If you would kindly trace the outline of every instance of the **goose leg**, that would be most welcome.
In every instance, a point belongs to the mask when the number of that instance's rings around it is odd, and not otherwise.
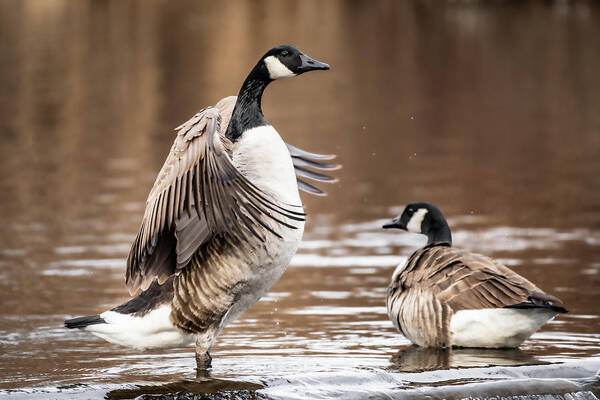
[[[207,350],[206,352],[202,353],[200,353],[196,352],[197,374],[199,376],[205,377],[208,376],[208,371],[211,367],[212,358]]]
[[[211,367],[212,358],[209,353],[209,350],[212,346],[214,340],[214,336],[211,331],[207,331],[202,334],[199,334],[196,339],[196,344],[195,348],[197,368],[198,371],[208,371]]]

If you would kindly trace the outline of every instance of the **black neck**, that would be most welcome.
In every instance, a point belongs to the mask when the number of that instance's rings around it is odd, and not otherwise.
[[[261,60],[252,70],[244,82],[239,92],[237,100],[226,133],[226,137],[232,141],[236,141],[241,136],[244,131],[260,126],[263,126],[268,124],[262,112],[261,105],[262,95],[266,87],[272,80],[268,76],[268,71]]]
[[[440,221],[436,221],[430,228],[427,233],[428,241],[427,245],[435,242],[447,242],[452,244],[452,240],[450,228],[445,220]]]

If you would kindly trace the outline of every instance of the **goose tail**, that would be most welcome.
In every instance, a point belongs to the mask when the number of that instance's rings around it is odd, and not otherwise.
[[[64,321],[64,326],[69,329],[83,329],[91,325],[100,324],[104,324],[107,322],[99,315],[93,315],[91,316],[86,316],[78,317],[70,319]]]

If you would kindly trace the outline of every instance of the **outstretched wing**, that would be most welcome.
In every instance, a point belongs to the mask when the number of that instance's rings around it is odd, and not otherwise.
[[[204,109],[178,128],[177,137],[149,195],[141,227],[132,247],[127,261],[126,284],[131,294],[139,289],[146,290],[155,279],[162,283],[187,265],[200,246],[219,236],[239,247],[251,236],[263,242],[266,230],[279,237],[270,222],[274,221],[290,228],[295,228],[290,220],[303,221],[304,217],[301,206],[281,204],[263,192],[244,177],[233,165],[228,154],[230,143],[221,134],[224,119],[228,121],[231,114],[231,102],[235,103],[235,98],[225,98],[214,107]]]
[[[335,155],[326,155],[309,152],[296,147],[290,144],[286,143],[292,159],[297,178],[298,188],[308,193],[321,196],[326,196],[325,192],[301,179],[306,178],[321,182],[332,183],[338,180],[320,172],[314,171],[307,167],[321,171],[329,171],[341,168],[340,164],[333,164],[326,162],[335,158]]]

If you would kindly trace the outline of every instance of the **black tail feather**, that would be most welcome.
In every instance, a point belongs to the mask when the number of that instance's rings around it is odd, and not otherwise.
[[[76,328],[80,329],[84,328],[90,325],[106,323],[106,321],[99,315],[94,315],[92,316],[88,316],[78,317],[64,321],[65,328],[72,329]]]
[[[558,313],[568,313],[568,310],[561,306],[554,305],[550,304],[545,304],[535,303],[529,301],[503,307],[506,308],[527,309],[538,308],[551,310]]]

